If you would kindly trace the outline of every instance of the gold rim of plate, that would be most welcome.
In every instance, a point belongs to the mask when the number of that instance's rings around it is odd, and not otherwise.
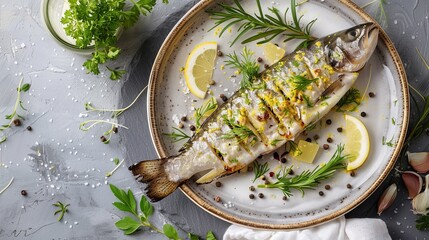
[[[380,30],[379,38],[385,45],[393,60],[394,65],[398,74],[403,98],[403,103],[402,108],[403,112],[403,116],[401,124],[401,130],[397,144],[389,161],[387,166],[373,184],[359,197],[352,202],[341,209],[326,216],[318,218],[313,220],[289,224],[269,224],[242,219],[221,210],[217,207],[206,201],[196,193],[185,183],[180,188],[185,195],[201,208],[213,215],[228,222],[258,229],[262,229],[281,230],[305,228],[321,224],[341,216],[352,210],[365,200],[378,188],[389,173],[394,167],[396,160],[400,153],[405,138],[409,120],[409,94],[407,80],[405,70],[399,55],[392,42],[385,32],[378,23],[361,8],[354,3],[348,0],[338,0],[340,4],[355,12],[366,21],[375,23]],[[157,127],[155,120],[156,118],[156,109],[153,103],[156,95],[156,86],[155,82],[163,76],[163,70],[165,65],[174,48],[172,48],[180,39],[196,18],[206,9],[218,2],[217,0],[202,0],[187,12],[171,31],[163,43],[157,55],[153,65],[149,81],[148,106],[148,110],[149,126],[152,139],[159,157],[168,157],[168,153],[163,147],[162,139],[162,134]]]

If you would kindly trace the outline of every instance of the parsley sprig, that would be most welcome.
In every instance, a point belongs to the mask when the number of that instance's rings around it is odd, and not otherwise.
[[[238,34],[231,44],[232,45],[235,43],[247,33],[251,33],[251,36],[244,39],[241,43],[244,44],[255,41],[259,44],[266,43],[280,35],[285,36],[284,43],[294,39],[298,39],[302,41],[297,48],[305,47],[312,41],[316,39],[310,35],[311,28],[317,19],[312,20],[303,27],[301,27],[301,21],[303,16],[297,16],[295,0],[292,0],[290,10],[292,18],[292,22],[288,22],[285,18],[289,11],[288,8],[283,15],[276,7],[267,8],[269,13],[264,13],[261,5],[260,0],[256,0],[258,9],[257,13],[252,14],[244,9],[238,0],[234,0],[235,7],[226,4],[220,3],[219,6],[223,11],[218,11],[214,10],[208,11],[211,16],[211,18],[215,20],[215,25],[212,29],[216,28],[221,25],[225,24],[219,34],[220,37],[221,35],[232,26],[238,24],[239,26],[237,30]],[[257,32],[252,32],[253,29]]]
[[[288,167],[284,169],[277,174],[277,182],[274,183],[258,185],[259,188],[276,188],[282,191],[285,196],[289,197],[293,195],[291,191],[293,189],[299,190],[304,197],[304,191],[313,189],[322,181],[331,178],[338,169],[343,169],[348,158],[348,156],[343,154],[344,146],[342,145],[338,145],[337,149],[333,156],[326,164],[318,166],[312,170],[304,170],[301,174],[291,177],[288,176],[288,175],[292,167]]]
[[[122,218],[114,224],[115,226],[124,232],[124,234],[128,235],[133,233],[140,229],[150,229],[161,234],[165,235],[168,239],[177,240],[183,240],[179,236],[178,232],[172,225],[168,224],[164,224],[162,229],[157,228],[154,224],[149,221],[154,212],[154,208],[144,195],[141,197],[138,207],[137,202],[132,191],[130,190],[127,191],[120,189],[112,184],[109,184],[110,188],[115,197],[120,200],[112,204],[121,211],[130,213],[134,217],[127,216]],[[188,238],[192,240],[199,240],[198,236],[188,232]],[[212,240],[216,240],[216,239],[213,233],[209,231],[207,234],[206,238]]]
[[[244,47],[243,51],[240,53],[241,57],[237,55],[235,51],[231,54],[226,55],[230,59],[226,61],[226,66],[231,66],[237,69],[240,74],[242,75],[242,79],[240,83],[241,88],[246,88],[248,89],[252,88],[252,83],[254,79],[258,74],[259,70],[259,65],[254,58],[253,60],[252,58],[253,54],[255,53],[246,47]]]
[[[94,51],[91,58],[84,62],[83,66],[90,72],[97,75],[100,73],[99,65],[105,63],[110,60],[115,60],[122,51],[116,45],[119,33],[124,29],[131,28],[138,20],[140,14],[145,15],[151,12],[156,3],[156,0],[141,0],[137,1],[131,0],[133,6],[129,9],[126,9],[125,0],[68,0],[71,8],[67,10],[61,20],[66,34],[76,40],[76,46],[80,48],[86,48],[90,46],[94,46]],[[107,70],[110,71],[110,79],[115,80],[119,80],[126,71],[122,69],[114,69],[107,66]]]

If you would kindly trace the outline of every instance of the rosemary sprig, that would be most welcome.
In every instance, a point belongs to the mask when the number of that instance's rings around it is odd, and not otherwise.
[[[345,167],[345,163],[349,156],[343,155],[344,145],[338,145],[336,151],[330,160],[326,164],[318,166],[312,170],[305,170],[300,174],[292,177],[288,177],[288,172],[291,171],[286,169],[277,174],[277,182],[274,183],[258,185],[259,188],[276,188],[282,191],[284,195],[288,197],[292,196],[291,190],[294,189],[299,190],[304,197],[304,191],[313,189],[322,181],[330,178],[333,176],[337,169],[341,169]]]
[[[240,54],[241,55],[241,59],[234,50],[233,54],[229,54],[226,56],[230,59],[226,61],[226,65],[231,66],[235,68],[241,73],[242,77],[242,79],[240,83],[241,88],[245,88],[249,89],[252,87],[252,83],[254,79],[257,75],[259,71],[259,65],[255,59],[251,59],[254,53],[249,49],[246,46]]]
[[[292,0],[290,10],[292,18],[291,22],[286,21],[286,16],[289,10],[288,8],[282,16],[279,10],[274,7],[268,8],[269,13],[264,13],[260,4],[260,0],[256,0],[258,12],[253,14],[248,13],[241,5],[238,0],[234,0],[235,6],[231,6],[226,4],[220,3],[219,5],[222,11],[212,10],[208,12],[215,21],[215,26],[211,30],[223,24],[226,24],[220,32],[219,37],[228,29],[235,24],[239,24],[236,37],[231,44],[232,45],[247,33],[251,32],[252,29],[258,31],[242,41],[242,45],[256,40],[258,44],[266,43],[278,36],[281,35],[285,36],[284,43],[294,39],[304,40],[299,44],[298,48],[305,47],[312,41],[316,39],[310,35],[310,31],[314,23],[317,19],[311,21],[303,27],[301,27],[301,21],[303,16],[297,16],[295,0]]]
[[[58,201],[56,201],[58,202],[52,205],[55,206],[59,208],[57,211],[55,211],[54,215],[60,214],[58,218],[56,219],[59,221],[61,221],[63,218],[66,212],[67,214],[68,210],[68,206],[70,206],[70,204],[63,204],[62,202]]]
[[[169,137],[174,141],[172,142],[177,142],[182,140],[191,138],[192,137],[186,134],[186,133],[179,129],[175,127],[173,127],[173,129],[172,133],[164,133],[162,134]]]
[[[251,137],[255,138],[252,141],[252,142],[257,140],[255,134],[252,130],[247,127],[243,125],[237,124],[234,119],[230,118],[229,118],[224,115],[225,116],[222,116],[224,121],[231,129],[230,131],[221,136],[221,139],[232,139],[236,138],[239,143],[245,142],[245,141]]]
[[[253,171],[255,176],[253,180],[254,183],[258,178],[259,178],[265,174],[269,171],[268,162],[263,163],[265,164],[261,164],[257,161],[254,161],[253,166]]]
[[[339,112],[345,112],[349,111],[350,112],[356,110],[357,108],[360,104],[362,99],[360,93],[361,92],[357,89],[352,87],[346,93],[338,102],[336,105],[336,111]]]
[[[216,99],[217,98],[212,97],[206,101],[202,106],[196,109],[194,114],[195,118],[195,123],[197,128],[200,128],[202,123],[201,122],[203,119],[207,117],[217,109],[218,105]]]
[[[303,76],[299,75],[294,75],[291,80],[294,85],[294,89],[300,91],[305,91],[307,87],[308,86],[319,78],[309,79]]]

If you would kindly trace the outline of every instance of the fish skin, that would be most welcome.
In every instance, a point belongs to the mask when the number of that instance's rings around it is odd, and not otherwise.
[[[167,196],[185,181],[197,173],[210,171],[196,181],[201,184],[210,182],[220,177],[231,174],[245,167],[252,162],[259,156],[273,151],[298,135],[309,125],[317,121],[329,112],[354,83],[358,76],[357,70],[361,69],[374,50],[378,36],[378,29],[374,32],[374,24],[366,23],[331,35],[317,40],[306,49],[299,50],[288,55],[261,73],[253,82],[253,87],[238,90],[204,122],[178,155],[162,159],[142,161],[130,167],[133,174],[142,182],[148,183],[146,190],[147,195],[153,201],[157,201]],[[235,130],[244,132],[246,137],[230,133]],[[356,48],[359,44],[362,49],[356,55]],[[352,50],[355,55],[345,53]]]

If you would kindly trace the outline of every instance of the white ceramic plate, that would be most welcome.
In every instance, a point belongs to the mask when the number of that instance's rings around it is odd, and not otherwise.
[[[222,187],[216,187],[214,183],[197,186],[192,178],[180,188],[194,202],[212,214],[227,221],[255,228],[274,229],[291,229],[308,227],[331,220],[348,212],[366,199],[380,184],[392,168],[404,139],[408,121],[408,93],[403,66],[393,45],[382,30],[379,42],[375,52],[367,65],[361,72],[355,86],[361,93],[365,93],[362,103],[357,112],[348,113],[361,119],[369,131],[371,146],[370,154],[364,165],[356,171],[356,175],[352,177],[345,171],[338,171],[333,178],[321,183],[316,189],[307,191],[303,197],[298,191],[293,191],[294,196],[285,201],[281,190],[271,189],[258,189],[254,192],[249,191],[249,186],[261,184],[261,179],[252,184],[253,172],[237,173],[221,179]],[[200,2],[184,16],[168,36],[160,50],[151,73],[148,100],[148,112],[152,138],[160,157],[164,157],[176,154],[184,142],[172,143],[171,139],[162,134],[172,132],[172,127],[177,126],[174,120],[184,115],[193,116],[194,107],[198,107],[204,102],[190,94],[186,87],[183,74],[180,70],[185,64],[188,55],[197,44],[207,41],[216,41],[224,56],[218,57],[213,77],[217,84],[210,88],[218,99],[221,93],[230,96],[238,89],[240,79],[232,77],[234,71],[225,66],[226,54],[242,50],[244,46],[239,43],[229,47],[236,34],[234,27],[220,38],[216,33],[216,29],[208,31],[214,24],[205,11],[215,6],[219,1],[212,0]],[[310,1],[298,7],[298,12],[304,15],[303,24],[317,17],[311,33],[319,37],[372,20],[366,13],[351,2],[344,0],[327,0],[323,1]],[[299,138],[312,138],[316,133],[320,137],[317,142],[321,147],[329,136],[334,139],[329,150],[320,149],[314,164],[306,164],[289,160],[287,165],[293,164],[296,173],[309,169],[329,160],[336,148],[335,144],[343,142],[344,133],[336,132],[338,127],[344,127],[343,113],[331,111],[312,132]],[[268,1],[262,0],[263,9],[274,6],[283,11],[290,5],[290,1]],[[281,163],[273,159],[273,155],[269,154],[261,161],[268,161],[273,172]],[[264,57],[262,47],[252,43],[246,46],[255,52],[255,57]],[[242,6],[250,12],[255,12],[256,8],[255,1],[243,1]],[[278,44],[289,52],[294,49],[293,44],[283,44],[280,39],[276,39]],[[393,146],[383,145],[382,138],[390,139]],[[189,126],[193,121],[187,120],[184,130],[190,134]],[[375,98],[368,98],[369,92],[375,92]],[[331,118],[332,124],[328,125],[323,122]],[[221,203],[214,200],[215,196],[221,197]],[[362,111],[368,115],[364,118],[359,115]],[[253,200],[248,197],[252,193],[257,197]],[[259,193],[265,194],[263,200],[258,197]],[[281,155],[285,150],[281,148],[277,151]],[[324,189],[329,183],[331,190]],[[324,195],[319,197],[319,191],[323,191]],[[351,184],[351,189],[345,186]]]

